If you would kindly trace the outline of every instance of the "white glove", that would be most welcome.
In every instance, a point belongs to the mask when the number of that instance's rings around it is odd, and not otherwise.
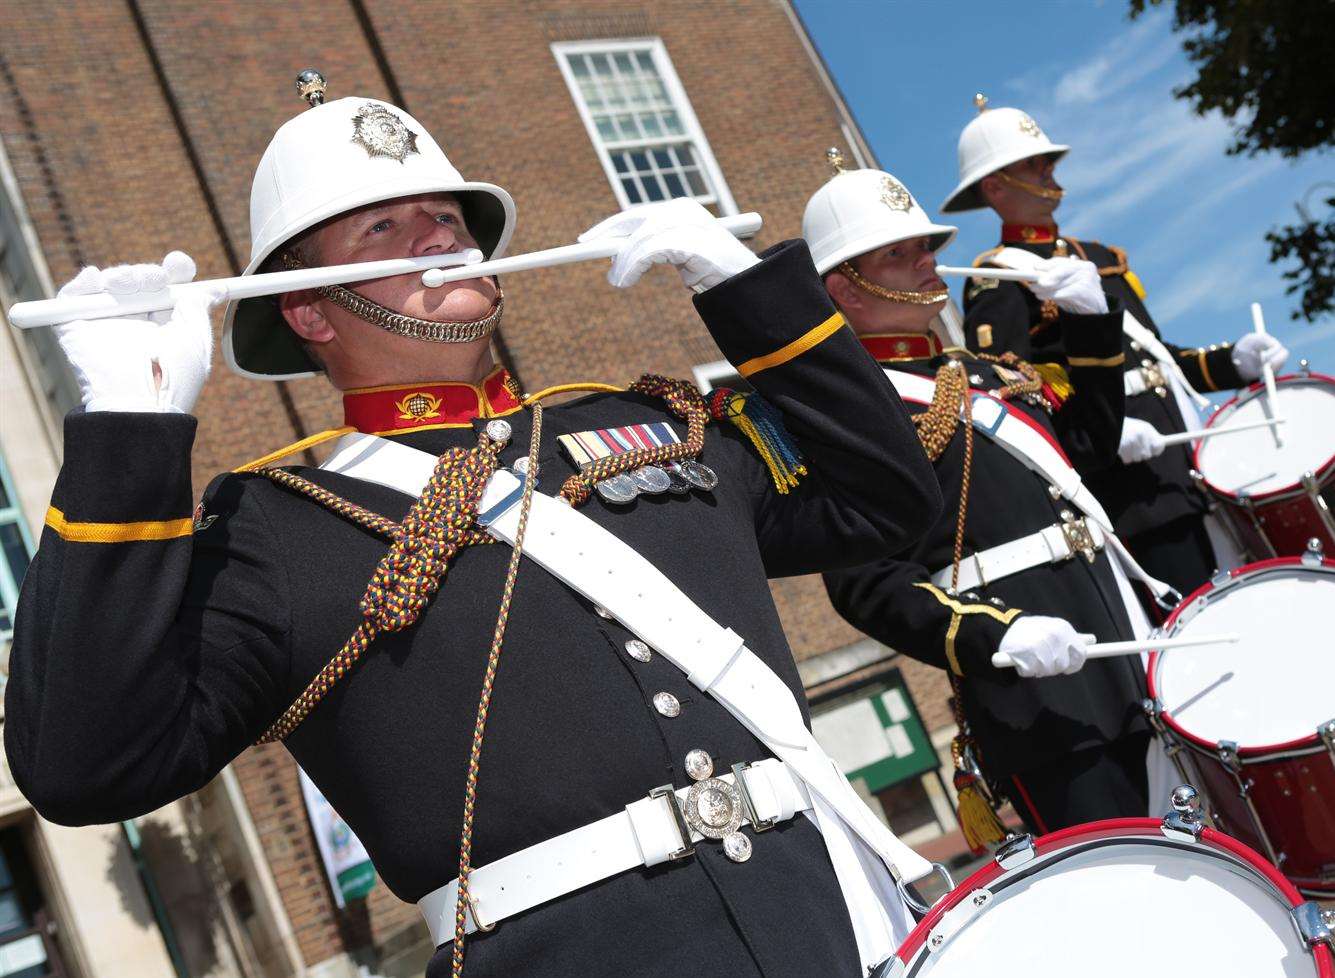
[[[1121,461],[1127,465],[1147,461],[1162,454],[1166,446],[1163,435],[1148,422],[1130,417],[1125,417],[1118,452]]]
[[[1037,262],[1033,270],[1038,272],[1040,280],[1029,287],[1041,301],[1054,300],[1060,309],[1079,314],[1093,314],[1108,312],[1107,297],[1103,290],[1097,267],[1091,262],[1069,257],[1056,257]]]
[[[614,287],[625,288],[635,284],[652,265],[662,263],[675,265],[686,287],[702,292],[757,263],[759,259],[700,204],[688,197],[636,206],[607,218],[578,237],[579,242],[620,238],[623,242],[613,261],[607,278]]]
[[[1043,616],[1022,616],[1008,628],[998,650],[1013,659],[1018,674],[1023,678],[1048,677],[1060,674],[1072,674],[1080,670],[1086,659],[1086,647],[1094,637],[1076,632],[1069,622],[1063,619]]]
[[[209,372],[213,339],[209,310],[224,298],[223,291],[201,287],[180,298],[172,311],[131,318],[78,320],[55,327],[57,339],[74,372],[86,411],[165,412],[190,413]],[[63,297],[106,292],[119,295],[163,291],[170,285],[191,282],[197,269],[193,260],[182,252],[174,251],[165,256],[161,265],[123,265],[101,270],[93,266],[85,267],[57,293]]]
[[[1269,334],[1250,332],[1243,335],[1233,346],[1231,358],[1240,375],[1249,382],[1259,379],[1263,371],[1263,365],[1268,363],[1275,372],[1279,373],[1287,359],[1289,352],[1279,340]]]

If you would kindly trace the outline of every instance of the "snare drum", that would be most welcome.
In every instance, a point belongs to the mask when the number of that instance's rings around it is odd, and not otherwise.
[[[1276,447],[1271,428],[1264,427],[1198,441],[1193,463],[1209,493],[1222,502],[1222,509],[1235,526],[1248,550],[1258,559],[1302,554],[1310,538],[1320,539],[1326,551],[1335,554],[1335,521],[1330,508],[1335,505],[1335,378],[1316,374],[1297,374],[1277,379],[1277,415],[1286,422],[1278,427],[1284,447]],[[1264,420],[1265,387],[1258,382],[1222,406],[1207,422],[1206,429]]]
[[[1315,903],[1303,904],[1296,890],[1253,850],[1211,828],[1184,833],[1154,819],[1138,818],[1089,823],[1032,840],[1027,836],[1004,845],[994,860],[951,892],[920,922],[882,973],[887,978],[974,978],[991,975],[1019,978],[1128,978],[1139,975],[1198,975],[1226,978],[1330,978],[1335,975],[1328,938],[1329,929]]]
[[[1269,560],[1241,567],[1206,584],[1183,601],[1163,625],[1166,636],[1184,636],[1233,632],[1242,636],[1238,644],[1152,653],[1147,670],[1152,721],[1183,779],[1204,789],[1215,825],[1266,854],[1305,893],[1328,896],[1335,893],[1335,561],[1310,557]]]

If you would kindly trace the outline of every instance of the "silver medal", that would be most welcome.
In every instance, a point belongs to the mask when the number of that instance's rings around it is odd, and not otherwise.
[[[681,470],[679,463],[672,462],[663,467],[670,480],[669,491],[674,494],[683,495],[689,493],[692,487],[691,481],[687,480]]]
[[[712,491],[718,485],[718,477],[713,469],[701,462],[692,460],[686,460],[681,463],[682,475],[694,486],[705,491]]]
[[[614,504],[626,504],[632,502],[640,492],[634,482],[626,474],[619,474],[600,481],[595,486],[597,492],[606,502]]]
[[[628,473],[629,477],[640,491],[654,494],[658,494],[667,491],[670,487],[671,481],[667,473],[655,465],[645,465]]]

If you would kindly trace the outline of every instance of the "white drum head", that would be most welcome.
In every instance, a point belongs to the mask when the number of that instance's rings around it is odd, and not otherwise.
[[[1290,379],[1277,387],[1278,415],[1286,421],[1280,428],[1284,446],[1276,447],[1270,428],[1266,427],[1205,439],[1196,457],[1196,466],[1210,484],[1220,491],[1235,494],[1242,492],[1255,496],[1297,485],[1305,472],[1319,471],[1335,453],[1335,387],[1316,379]],[[1251,392],[1235,404],[1220,411],[1210,422],[1210,428],[1264,421],[1263,397]]]
[[[1260,876],[1229,859],[1210,856],[1211,850],[1188,850],[1184,845],[1119,839],[1061,861],[998,891],[991,905],[910,974],[914,978],[1127,978],[1166,975],[1236,976],[1250,978],[1314,978],[1318,973],[1313,958],[1300,945],[1289,917],[1289,908]]]
[[[1227,739],[1243,747],[1270,746],[1315,736],[1318,725],[1335,716],[1335,570],[1294,564],[1249,572],[1226,585],[1206,592],[1190,607],[1182,611],[1169,634],[1185,636],[1232,632],[1242,637],[1238,644],[1179,649],[1160,654],[1155,667],[1155,693],[1165,712],[1180,728],[1212,744]]]

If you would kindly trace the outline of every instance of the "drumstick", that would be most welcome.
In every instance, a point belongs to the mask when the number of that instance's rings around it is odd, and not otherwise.
[[[1163,436],[1163,443],[1168,446],[1187,443],[1219,435],[1244,431],[1262,427],[1273,427],[1286,423],[1286,419],[1276,418],[1244,423],[1216,428],[1208,428],[1195,431],[1182,432]]]
[[[486,275],[496,275],[611,257],[619,251],[625,240],[622,236],[574,244],[485,262],[463,269],[430,271],[422,275],[423,286],[433,288],[448,282],[460,281]],[[736,236],[744,236],[758,231],[762,224],[762,217],[754,211],[718,219],[719,224]]]
[[[467,249],[461,252],[275,272],[169,285],[164,291],[123,295],[99,293],[17,303],[9,309],[9,321],[21,329],[67,323],[71,321],[129,316],[171,310],[181,296],[206,288],[221,288],[227,299],[236,300],[394,276],[443,267],[479,263],[484,255],[477,249]]]
[[[1241,639],[1237,633],[1223,633],[1211,635],[1097,643],[1086,646],[1086,658],[1091,659],[1181,648],[1218,644],[1235,644]],[[991,658],[992,665],[997,668],[1012,667],[1016,664],[1007,653],[995,652]]]
[[[1265,385],[1266,395],[1262,403],[1263,411],[1268,419],[1278,418],[1278,406],[1276,386],[1273,369],[1268,362],[1262,361],[1262,378]],[[1251,308],[1254,330],[1257,334],[1267,335],[1260,303],[1252,302]],[[1277,427],[1272,429],[1272,434],[1277,448],[1283,448],[1283,439]]]
[[[975,278],[1028,283],[1035,283],[1039,281],[1039,277],[1037,273],[1012,269],[968,267],[962,267],[939,265],[934,270],[939,276],[946,276],[971,277]]]

